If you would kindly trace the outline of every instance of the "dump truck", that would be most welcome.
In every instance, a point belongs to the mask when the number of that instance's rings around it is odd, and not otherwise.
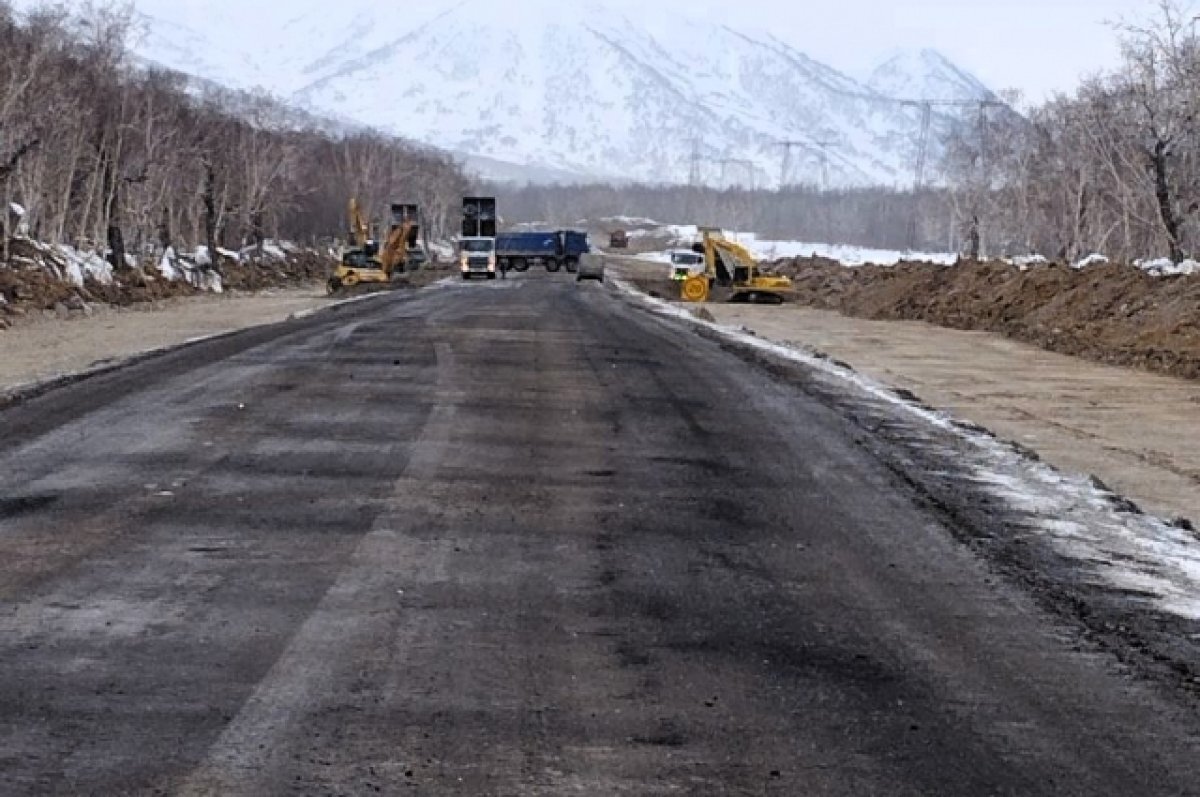
[[[556,272],[564,268],[569,272],[575,273],[581,257],[592,250],[586,233],[570,230],[553,231],[528,231],[499,233],[496,238],[496,254],[502,269],[523,272],[536,265],[544,266],[548,272]]]
[[[490,279],[495,279],[499,265],[496,249],[497,223],[497,203],[495,197],[483,197],[473,196],[463,198],[463,207],[461,235],[458,241],[458,260],[463,279],[468,280],[476,276],[483,276]]]

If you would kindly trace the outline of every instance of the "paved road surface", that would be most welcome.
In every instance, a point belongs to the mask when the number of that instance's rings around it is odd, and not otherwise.
[[[912,795],[1200,793],[1195,709],[1164,686],[1137,680],[973,556],[848,434],[840,416],[714,344],[629,306],[602,285],[576,286],[564,275],[525,278],[384,297],[307,320],[238,334],[67,387],[0,414],[0,794],[29,794]]]

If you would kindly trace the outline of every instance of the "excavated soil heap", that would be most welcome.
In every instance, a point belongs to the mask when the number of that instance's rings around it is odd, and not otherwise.
[[[164,279],[153,269],[128,269],[117,273],[108,285],[89,279],[80,287],[58,278],[52,271],[52,264],[45,263],[46,252],[21,239],[12,239],[10,243],[11,262],[0,264],[0,330],[8,325],[11,318],[39,311],[78,311],[88,304],[105,304],[125,307],[175,297],[192,295],[202,292],[185,282]],[[286,260],[276,259],[239,263],[229,258],[221,262],[222,282],[227,291],[255,291],[270,288],[323,282],[334,263],[330,258],[314,252],[302,251],[289,253]]]
[[[964,263],[949,267],[923,263],[904,262],[892,267],[868,266],[849,268],[829,261],[799,258],[776,262],[770,270],[790,276],[795,284],[798,303],[863,318],[882,320],[918,320],[952,328],[994,332],[1054,351],[1116,365],[1131,366],[1187,378],[1200,378],[1200,276],[1154,277],[1132,266],[1108,264],[1079,269],[1051,264],[1021,268],[1005,263]]]

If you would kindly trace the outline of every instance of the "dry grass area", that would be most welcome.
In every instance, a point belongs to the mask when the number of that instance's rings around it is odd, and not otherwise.
[[[0,358],[0,393],[19,386],[85,370],[100,362],[118,360],[151,350],[180,344],[196,338],[284,320],[297,313],[330,305],[323,283],[298,288],[275,289],[248,296],[221,296],[208,294],[146,302],[126,307],[100,305],[93,307],[91,316],[75,315],[65,320],[37,313],[23,318],[12,328],[0,333],[4,356]]]

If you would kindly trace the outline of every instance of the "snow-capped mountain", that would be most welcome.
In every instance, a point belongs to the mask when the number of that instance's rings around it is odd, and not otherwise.
[[[341,0],[334,20],[326,0],[292,0],[283,20],[252,3],[212,0],[196,6],[173,0],[139,0],[147,25],[137,51],[149,60],[234,87],[263,87],[316,113],[335,115],[476,157],[475,162],[561,175],[680,183],[695,175],[707,184],[776,185],[781,180],[831,185],[906,184],[911,180],[920,125],[920,109],[896,99],[974,99],[991,96],[985,86],[932,50],[892,57],[862,83],[810,58],[794,45],[762,32],[730,27],[674,10],[677,3],[644,4],[640,9],[606,0],[440,0],[411,7],[361,0]]]
[[[942,54],[930,48],[913,51],[897,51],[877,66],[867,79],[867,87],[885,96],[923,100],[947,100],[970,101],[993,98],[993,93],[978,79],[954,64]]]

